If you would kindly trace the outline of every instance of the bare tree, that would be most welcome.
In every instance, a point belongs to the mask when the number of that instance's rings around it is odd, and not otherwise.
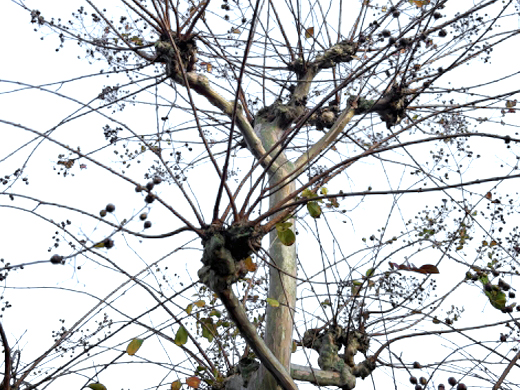
[[[142,381],[147,388],[211,387],[217,389],[295,389],[304,383],[353,389],[359,377],[364,385],[400,388],[409,380],[416,389],[474,386],[516,388],[519,329],[513,284],[518,274],[519,232],[514,220],[520,203],[512,179],[519,178],[516,114],[518,70],[501,50],[512,51],[518,46],[517,2],[428,0],[374,1],[181,1],[163,0],[79,1],[70,20],[27,2],[11,0],[27,14],[40,37],[59,38],[57,65],[92,64],[93,73],[36,85],[25,80],[2,80],[4,101],[29,92],[65,102],[63,108],[47,112],[55,124],[36,123],[7,111],[0,118],[3,133],[13,134],[2,156],[1,214],[19,215],[30,236],[53,234],[48,254],[30,262],[25,254],[34,249],[19,243],[15,254],[3,254],[4,310],[23,310],[8,303],[27,290],[35,308],[49,288],[58,300],[69,293],[74,304],[52,305],[62,323],[52,341],[30,338],[37,321],[22,324],[28,335],[0,326],[4,352],[4,389],[29,389],[75,385],[101,389]],[[15,230],[4,234],[9,248],[20,234]],[[73,277],[54,271],[57,266],[73,272]],[[30,278],[47,275],[38,286]]]

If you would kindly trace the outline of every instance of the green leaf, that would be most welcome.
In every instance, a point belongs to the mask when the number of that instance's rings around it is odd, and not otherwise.
[[[211,330],[212,326],[211,325],[213,324],[205,324],[205,327],[203,324],[202,329],[202,336],[208,340],[210,342],[212,342],[214,338],[214,336]]]
[[[188,315],[190,315],[193,309],[194,304],[193,306],[193,304],[189,304],[185,310]]]
[[[483,285],[487,285],[485,284],[489,283],[489,279],[487,275],[485,274],[481,274],[483,275],[479,276],[479,279]]]
[[[277,223],[276,226],[277,231],[281,231],[286,230],[292,226],[292,223],[288,222],[279,222],[281,223]]]
[[[174,342],[178,345],[182,345],[186,344],[188,337],[188,333],[184,326],[181,325],[176,334]]]
[[[506,302],[506,298],[505,293],[501,291],[494,288],[493,290],[489,292],[484,290],[484,291],[486,295],[489,299],[491,304],[497,309],[501,310],[505,308]]]
[[[93,383],[86,386],[94,390],[107,390],[105,386],[103,384],[99,383]]]
[[[280,304],[279,303],[276,299],[271,298],[267,298],[266,301],[270,306],[275,307],[279,307]]]
[[[141,38],[137,36],[134,36],[130,38],[130,41],[134,43],[139,46],[143,46],[143,42]]]
[[[322,212],[320,207],[316,201],[312,201],[307,203],[307,208],[312,218],[318,218],[321,216],[321,212]]]
[[[375,269],[373,268],[371,268],[367,270],[366,273],[366,277],[370,277],[374,275],[375,271]]]
[[[296,238],[294,233],[290,228],[291,225],[292,227],[292,223],[288,222],[282,222],[277,224],[276,225],[277,235],[280,241],[281,241],[283,245],[290,246],[296,241]]]
[[[306,189],[302,191],[302,197],[310,199],[315,197],[317,196],[314,192],[309,189]]]
[[[127,346],[126,351],[128,354],[128,355],[132,356],[138,351],[142,344],[144,340],[142,339],[133,339]]]

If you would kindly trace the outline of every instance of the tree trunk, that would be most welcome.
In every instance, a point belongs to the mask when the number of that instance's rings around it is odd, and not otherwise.
[[[267,306],[266,316],[265,341],[267,345],[283,366],[290,372],[290,362],[292,347],[293,320],[296,297],[296,282],[294,276],[296,276],[296,244],[289,246],[283,245],[278,238],[275,229],[270,234],[270,247],[269,254],[270,258],[269,287],[268,297],[274,299],[279,302],[279,307]],[[270,207],[274,206],[296,189],[294,181],[285,184],[284,180],[294,171],[294,165],[286,159],[285,154],[281,153],[276,160],[280,168],[269,174],[271,188],[277,183],[283,183],[272,189],[269,200]],[[254,129],[261,139],[265,149],[269,150],[283,132],[276,124],[263,124]],[[273,376],[262,366],[259,373],[257,389],[273,390],[279,388]],[[278,152],[278,148],[270,154],[273,156]],[[290,222],[295,223],[291,218]]]

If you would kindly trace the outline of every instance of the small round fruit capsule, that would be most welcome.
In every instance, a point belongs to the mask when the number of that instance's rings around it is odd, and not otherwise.
[[[139,219],[143,221],[147,219],[147,213],[144,213],[140,214]]]
[[[422,365],[417,361],[416,360],[413,364],[413,368],[418,369],[422,368]]]
[[[418,382],[416,377],[412,376],[409,379],[410,383],[414,385],[416,385]]]
[[[107,211],[104,209],[99,211],[101,212],[99,213],[102,218],[106,216],[107,215]]]
[[[53,264],[64,264],[63,257],[57,254],[56,254],[51,257],[50,262]]]
[[[445,385],[443,384],[439,384],[438,386],[438,390],[445,390]]]
[[[161,183],[162,181],[163,180],[159,177],[157,176],[153,178],[153,183],[157,185]]]
[[[508,293],[510,299],[511,298],[515,298],[516,296],[516,294],[512,291],[511,291]]]
[[[114,241],[112,239],[108,238],[106,238],[103,242],[105,248],[108,249],[112,248],[114,245]]]
[[[111,203],[110,203],[106,205],[105,209],[107,212],[112,213],[114,210],[115,212],[115,205]]]
[[[449,377],[448,379],[448,383],[452,386],[455,386],[457,384],[457,380],[453,377]]]
[[[151,203],[155,200],[155,196],[154,195],[149,193],[145,198],[145,202],[147,203]]]
[[[463,383],[459,383],[457,386],[457,390],[467,390],[467,386]]]
[[[144,188],[140,185],[138,185],[135,187],[135,191],[138,192],[144,191],[143,190]]]
[[[151,228],[152,224],[150,221],[146,221],[144,224],[144,228],[146,229]]]
[[[424,377],[420,377],[419,382],[421,385],[425,386],[427,383],[427,379]]]
[[[422,386],[418,384],[416,385],[415,386],[415,390],[422,390]]]
[[[146,186],[147,190],[150,191],[154,188],[154,182],[151,181],[147,183]]]

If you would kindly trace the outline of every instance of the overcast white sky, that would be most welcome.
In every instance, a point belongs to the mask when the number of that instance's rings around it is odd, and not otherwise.
[[[49,345],[50,334],[60,326],[58,319],[65,318],[68,327],[97,301],[83,294],[60,293],[56,288],[71,288],[80,291],[85,286],[97,285],[95,295],[103,296],[117,286],[116,279],[124,282],[124,278],[98,264],[79,258],[77,263],[55,268],[46,262],[50,256],[48,250],[53,232],[47,223],[14,209],[1,208],[0,216],[0,256],[13,264],[42,261],[42,264],[27,268],[30,272],[19,271],[9,276],[9,286],[46,286],[52,289],[25,289],[3,291],[14,307],[5,311],[2,322],[11,341],[19,340],[25,360],[42,350],[35,340],[41,340],[43,345]],[[96,215],[108,202],[116,203],[116,213],[107,217],[116,220],[138,212],[143,203],[137,201],[140,195],[134,194],[132,185],[105,173],[92,163],[86,162],[86,169],[74,169],[75,177],[62,178],[52,171],[61,149],[48,143],[35,149],[34,135],[0,123],[0,160],[18,147],[23,147],[15,156],[0,162],[0,177],[10,174],[24,161],[28,161],[26,173],[30,183],[26,188],[21,181],[12,189],[18,192],[26,191],[40,198],[77,207]],[[0,62],[0,79],[38,85],[56,82],[95,73],[98,68],[76,57],[84,57],[84,51],[68,43],[65,49],[57,53],[58,40],[54,34],[42,38],[42,32],[34,32],[28,14],[10,1],[3,1],[0,18],[3,58]],[[50,129],[79,108],[77,104],[49,93],[31,89],[0,95],[0,118],[42,131]],[[127,271],[133,272],[158,259],[180,244],[176,239],[168,239],[164,246],[141,244],[129,236],[127,245],[118,245],[117,252],[108,253],[124,264]],[[107,120],[93,114],[61,127],[55,135],[61,142],[87,150],[94,148],[104,138],[101,129]],[[373,232],[387,216],[375,214],[368,201],[350,214],[351,222],[344,224],[345,239],[358,242]],[[517,39],[506,46],[494,49],[494,68],[480,64],[472,64],[466,73],[469,83],[475,78],[496,77],[494,73],[498,69],[505,74],[518,66],[512,58],[512,50],[520,45]],[[102,78],[97,77],[62,85],[47,87],[65,96],[72,96],[86,102],[95,98],[105,84]],[[461,295],[465,308],[475,316],[496,315],[482,294],[476,295],[478,290],[462,287]],[[487,162],[502,159],[503,148],[494,151],[495,143],[477,143],[475,147],[488,155],[489,159],[474,164],[472,169],[488,177],[496,167]],[[172,268],[195,279],[199,264],[196,250],[189,255],[194,261],[185,261],[184,255],[174,256],[167,263]],[[204,194],[198,199],[210,209],[215,194],[207,188],[214,188],[210,171],[203,178],[191,181],[194,192]],[[125,122],[136,128],[154,125],[154,113],[146,110],[133,114],[131,110],[126,110]],[[135,388],[136,377],[117,376],[115,368],[100,379],[111,390],[125,386]],[[59,12],[66,17],[76,8],[75,1],[34,3],[36,7],[47,7],[50,14]],[[156,232],[168,231],[176,223],[173,218],[166,217],[156,208],[149,214]],[[125,297],[129,313],[133,310],[132,303],[138,304],[137,312],[154,303],[134,288]],[[108,230],[96,222],[84,220],[81,227],[86,236],[103,238]],[[381,183],[381,178],[370,177],[371,167],[367,163],[367,171],[351,175],[358,185],[365,182],[367,186]],[[424,193],[419,203],[414,195],[409,195],[408,210],[403,210],[403,215],[411,216],[424,205]],[[460,273],[441,268],[443,280],[448,287],[461,277]],[[317,254],[317,248],[306,248],[305,243],[299,243],[301,252],[310,257]],[[56,220],[70,218],[71,213],[52,211],[52,218]],[[151,384],[153,373],[143,372],[139,382]],[[1,82],[0,93],[17,87],[13,84]],[[168,344],[166,352],[157,353],[159,360],[172,353],[172,346]],[[494,185],[484,185],[473,190],[485,194]],[[146,348],[162,350],[157,341],[150,340]],[[76,145],[76,138],[91,132],[91,144],[82,136],[80,145]],[[439,257],[431,259],[418,259],[417,263],[435,263]],[[359,381],[358,389],[362,390],[373,385]],[[346,201],[343,207],[350,208],[356,206],[356,201]],[[309,261],[306,270],[311,275],[313,262]],[[147,320],[152,324],[161,319],[150,316]],[[184,307],[190,301],[188,296],[179,306]],[[199,248],[201,243],[197,240],[190,247]],[[133,337],[131,330],[120,339]],[[75,269],[78,265],[84,268],[84,273]],[[173,276],[170,283],[180,283]],[[460,78],[452,82],[465,83]],[[109,162],[108,152],[103,157]],[[164,187],[164,193],[172,187]]]

